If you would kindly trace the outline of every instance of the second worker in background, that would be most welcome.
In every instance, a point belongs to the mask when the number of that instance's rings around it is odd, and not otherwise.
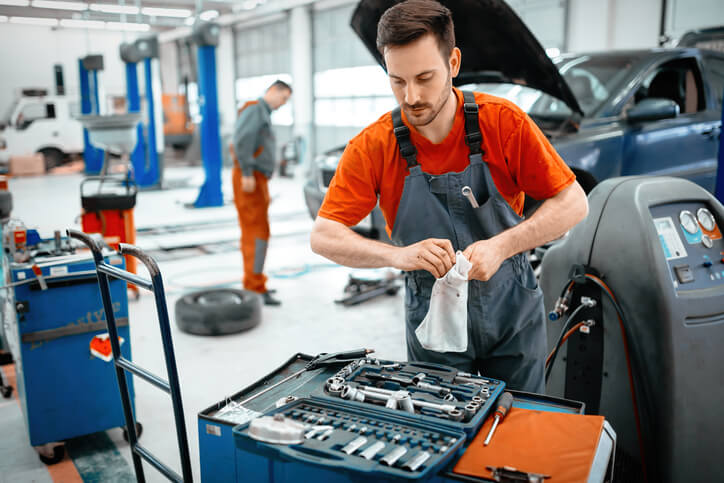
[[[232,182],[235,202],[241,229],[241,248],[244,272],[243,287],[248,290],[260,293],[263,297],[265,305],[280,305],[280,301],[273,296],[266,286],[267,277],[263,273],[264,264],[270,234],[268,212],[270,201],[268,182],[275,168],[276,144],[271,125],[270,113],[284,105],[293,93],[290,85],[278,79],[268,88],[263,96],[256,100],[247,102],[240,108],[233,135],[232,156],[234,160],[232,171]]]

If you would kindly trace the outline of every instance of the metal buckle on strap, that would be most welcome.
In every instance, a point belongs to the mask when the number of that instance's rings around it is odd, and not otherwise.
[[[475,144],[478,145],[482,142],[483,139],[482,134],[479,130],[475,132],[471,133],[466,133],[465,135],[466,143],[469,145]]]
[[[477,114],[478,110],[478,106],[477,103],[464,103],[463,108],[464,106],[464,112],[467,114]]]
[[[403,126],[399,126],[393,127],[394,134],[396,138],[409,138],[410,136],[410,131],[408,127],[404,125]]]
[[[400,146],[400,151],[402,156],[406,158],[410,156],[415,156],[416,154],[416,149],[410,144],[407,144]]]

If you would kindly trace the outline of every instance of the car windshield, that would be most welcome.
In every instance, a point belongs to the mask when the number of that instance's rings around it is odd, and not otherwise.
[[[15,99],[5,111],[0,119],[0,123],[7,125],[11,125],[11,117],[16,108],[17,105],[19,101],[18,99]]]
[[[633,57],[622,55],[582,55],[573,57],[565,56],[555,59],[554,63],[558,68],[574,95],[586,117],[593,117],[606,100],[614,93],[618,85],[627,74],[633,63]],[[568,118],[572,113],[571,109],[561,100],[532,88],[515,84],[501,83],[486,83],[476,85],[473,89],[508,99],[532,116],[548,118]]]

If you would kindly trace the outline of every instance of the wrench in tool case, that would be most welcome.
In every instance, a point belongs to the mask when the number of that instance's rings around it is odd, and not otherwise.
[[[479,429],[505,385],[502,381],[459,372],[451,367],[427,363],[382,361],[377,359],[363,358],[349,363],[333,376],[327,379],[325,386],[325,395],[367,405],[373,405],[396,411],[452,422],[465,431],[469,437]]]

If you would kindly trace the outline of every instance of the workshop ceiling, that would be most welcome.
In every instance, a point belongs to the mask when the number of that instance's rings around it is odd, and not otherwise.
[[[128,0],[114,2],[105,0],[0,0],[0,23],[5,22],[28,25],[43,25],[60,28],[114,29],[118,30],[161,31],[192,24],[196,14],[197,4],[201,4],[201,19],[210,20],[220,15],[235,13],[251,9],[265,2],[265,0],[205,0],[200,2],[196,0]]]

